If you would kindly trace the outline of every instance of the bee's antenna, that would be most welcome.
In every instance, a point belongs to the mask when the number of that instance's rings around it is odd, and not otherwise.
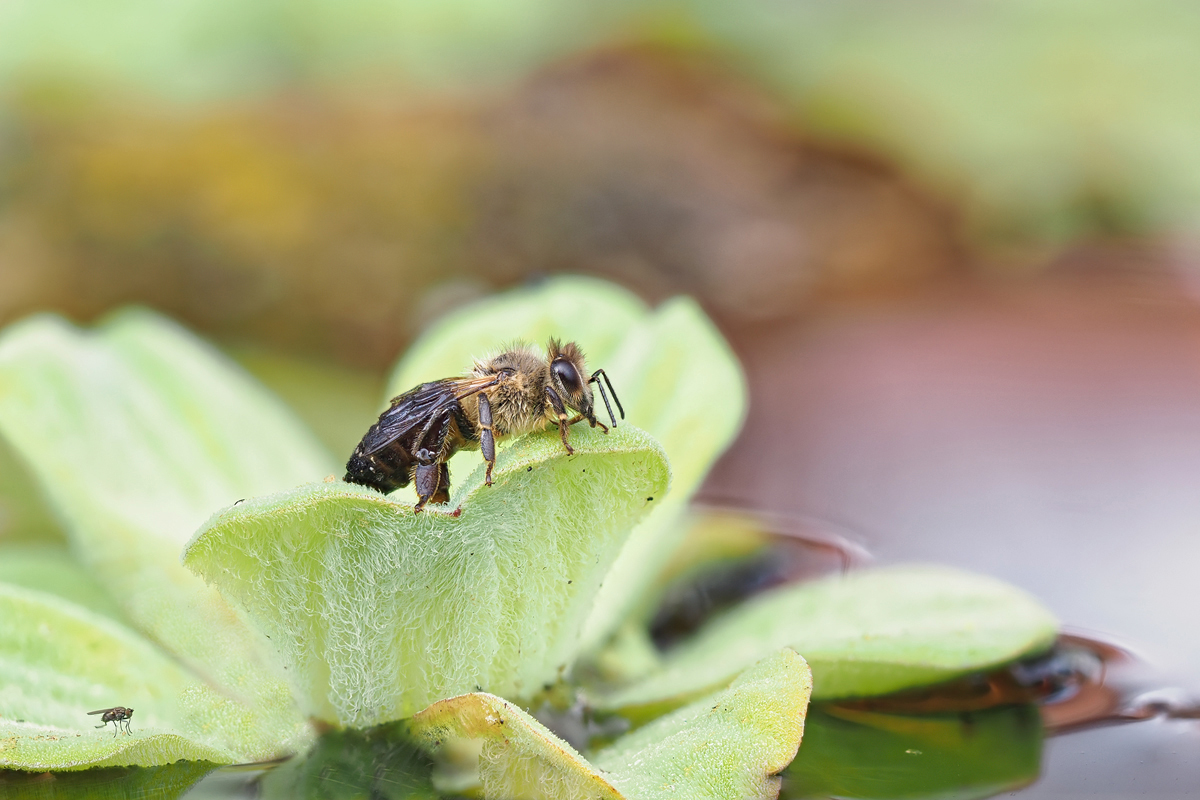
[[[604,369],[599,369],[594,372],[589,380],[589,383],[596,383],[598,388],[604,401],[614,428],[618,425],[612,411],[608,396],[604,388],[605,383],[608,387],[608,391],[612,393],[612,398],[616,403],[622,419],[625,419],[625,413],[617,395],[610,382]],[[604,385],[598,380],[601,375],[604,379]]]

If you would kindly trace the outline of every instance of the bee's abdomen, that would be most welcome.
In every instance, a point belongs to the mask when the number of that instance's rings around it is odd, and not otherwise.
[[[359,449],[355,450],[346,464],[347,473],[343,479],[347,482],[368,486],[385,493],[409,485],[415,461],[405,448],[397,441],[369,455],[361,455]]]

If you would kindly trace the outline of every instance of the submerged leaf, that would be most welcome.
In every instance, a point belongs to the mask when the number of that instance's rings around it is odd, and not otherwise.
[[[45,496],[65,522],[76,553],[89,571],[102,580],[134,624],[211,678],[249,701],[258,716],[254,722],[243,718],[246,710],[212,695],[212,702],[229,706],[217,719],[236,718],[240,723],[228,730],[229,743],[244,759],[266,759],[287,751],[308,734],[302,719],[292,705],[278,701],[287,691],[258,658],[257,636],[241,624],[221,598],[178,564],[179,548],[214,509],[244,497],[285,488],[330,473],[334,465],[286,408],[215,351],[169,321],[146,311],[119,313],[95,332],[81,332],[57,317],[37,316],[9,328],[0,339],[0,432],[35,475]]]
[[[937,683],[960,675],[990,668],[1051,646],[1058,626],[1053,616],[1032,597],[1002,581],[949,568],[929,566],[900,566],[859,572],[781,588],[756,597],[710,622],[696,636],[668,653],[661,671],[634,685],[598,699],[600,707],[613,708],[671,703],[717,686],[761,656],[785,645],[804,653],[814,672],[814,697],[829,698],[883,694],[910,687]]]
[[[471,367],[473,360],[520,340],[543,348],[549,336],[576,341],[586,353],[588,370],[605,368],[631,423],[647,431],[661,443],[673,467],[672,492],[666,499],[655,497],[656,509],[634,530],[606,581],[583,629],[584,649],[598,647],[645,597],[646,587],[669,560],[685,532],[679,518],[718,455],[729,446],[741,425],[746,409],[746,382],[734,354],[711,322],[691,299],[675,298],[652,311],[631,294],[609,283],[587,278],[566,277],[549,280],[537,288],[516,290],[460,309],[431,327],[398,364],[388,387],[396,395],[422,382],[460,374]],[[598,390],[595,397],[598,417],[608,419]],[[470,454],[461,454],[451,461],[452,467],[469,463]]]
[[[22,800],[149,800],[175,800],[190,791],[202,778],[216,769],[215,765],[207,762],[182,761],[153,767],[120,767],[92,768],[56,773],[50,781],[44,773],[26,773],[10,772],[0,777],[0,786]]]
[[[431,781],[432,761],[407,732],[405,722],[364,731],[331,731],[324,734],[307,754],[297,756],[270,770],[263,776],[256,796],[262,800],[349,800],[353,798],[369,798],[373,800],[441,800]]]
[[[882,800],[917,800],[934,797],[951,797],[962,800],[991,797],[1033,782],[1039,774],[1042,742],[1042,720],[1035,705],[1003,707],[969,713],[910,716],[854,710],[835,707],[810,710],[806,724],[805,745],[784,774],[784,797],[788,800],[831,797]]]
[[[729,687],[643,727],[596,754],[591,763],[529,715],[499,697],[479,693],[443,700],[414,717],[413,726],[435,750],[462,739],[482,741],[478,770],[486,799],[491,800],[621,800],[753,800],[776,797],[779,781],[773,777],[794,758],[802,736],[812,677],[804,660],[791,650],[784,650],[747,669]]]
[[[327,722],[362,727],[408,716],[439,699],[481,687],[513,697],[530,697],[571,667],[577,653],[579,628],[606,573],[634,523],[667,488],[669,472],[662,450],[649,436],[628,425],[604,434],[582,427],[571,433],[576,455],[567,456],[556,432],[526,436],[499,454],[492,487],[483,485],[483,463],[452,494],[453,515],[432,506],[415,515],[406,489],[388,499],[372,489],[337,482],[310,485],[273,496],[252,499],[219,512],[196,535],[185,551],[184,562],[255,619],[278,649],[306,712]]]
[[[100,766],[169,764],[181,759],[227,764],[237,760],[233,754],[213,742],[199,716],[193,717],[185,699],[203,690],[198,681],[138,635],[112,620],[50,594],[0,583],[0,673],[5,677],[0,694],[0,767],[27,770],[68,770]],[[132,735],[116,735],[112,723],[97,731],[100,718],[87,712],[119,705],[133,708]]]

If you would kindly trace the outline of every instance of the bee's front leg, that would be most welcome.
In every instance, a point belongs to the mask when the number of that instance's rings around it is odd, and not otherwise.
[[[480,435],[480,443],[482,454],[487,464],[485,479],[485,484],[489,486],[493,485],[492,474],[496,459],[495,448],[495,440],[492,415],[489,401],[486,394],[480,393],[478,397],[478,404]]]
[[[555,390],[548,385],[545,390],[547,395],[547,400],[557,416],[560,433],[560,437],[565,448],[569,454],[574,454],[574,450],[570,445],[568,441],[568,432],[569,428],[568,417],[565,407],[561,399]]]

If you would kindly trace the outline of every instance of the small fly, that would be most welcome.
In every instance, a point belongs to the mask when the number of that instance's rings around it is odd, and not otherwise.
[[[88,715],[102,715],[102,725],[94,727],[99,728],[105,727],[109,722],[113,722],[115,726],[114,737],[122,728],[123,723],[126,734],[132,734],[129,725],[134,709],[117,706],[115,707],[88,712]]]

